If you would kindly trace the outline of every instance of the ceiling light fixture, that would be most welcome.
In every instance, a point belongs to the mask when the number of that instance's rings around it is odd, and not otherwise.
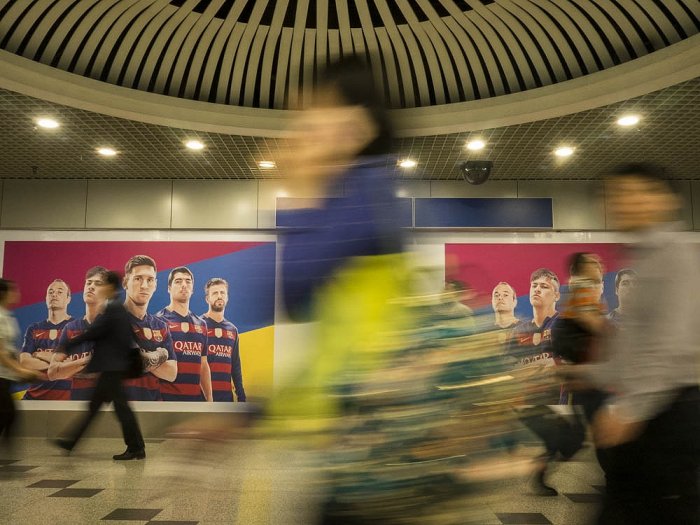
[[[189,149],[194,150],[201,150],[205,147],[203,143],[201,141],[197,140],[189,140],[185,142],[185,146]]]
[[[107,147],[102,147],[97,149],[97,152],[101,155],[111,157],[111,156],[115,156],[117,153],[117,151],[111,148]]]
[[[554,154],[559,157],[567,157],[571,156],[574,152],[575,148],[567,146],[566,146],[558,148],[554,152]]]
[[[474,151],[478,151],[484,148],[486,144],[483,140],[477,139],[475,140],[469,141],[466,146],[468,150]]]
[[[269,161],[263,160],[258,163],[258,166],[262,169],[271,169],[276,167],[276,163],[273,161]]]
[[[409,159],[404,159],[400,161],[398,165],[403,168],[414,168],[417,164],[417,162],[413,160]]]
[[[639,121],[640,117],[636,115],[625,115],[617,120],[617,124],[621,126],[627,127],[636,125]]]
[[[60,125],[56,120],[48,118],[39,118],[35,121],[38,126],[39,126],[46,129],[54,129],[59,127]]]

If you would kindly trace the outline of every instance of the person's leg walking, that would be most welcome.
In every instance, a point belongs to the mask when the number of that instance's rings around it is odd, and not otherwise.
[[[75,447],[77,443],[90,425],[92,421],[99,411],[101,406],[110,398],[109,391],[109,379],[102,373],[98,378],[88,406],[88,412],[83,418],[78,425],[76,425],[68,435],[67,439],[62,442],[61,446],[69,450]]]
[[[141,432],[136,417],[128,403],[122,382],[123,378],[123,373],[112,373],[111,383],[113,395],[112,400],[114,404],[115,413],[120,423],[125,442],[127,447],[127,451],[134,452],[139,452],[144,451],[145,446]]]
[[[16,412],[14,402],[11,395],[10,389],[11,381],[0,377],[0,438],[2,438],[5,444],[9,444],[12,433],[12,429],[16,416]]]

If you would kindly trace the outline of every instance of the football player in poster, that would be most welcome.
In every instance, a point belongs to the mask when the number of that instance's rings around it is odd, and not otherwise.
[[[157,285],[157,270],[155,261],[147,255],[136,255],[127,260],[123,281],[126,297],[124,305],[130,316],[132,326],[144,360],[144,375],[138,378],[125,380],[124,384],[128,400],[154,401],[162,400],[160,380],[172,382],[176,379],[178,370],[176,357],[172,345],[172,339],[165,321],[147,312],[148,306]]]
[[[628,305],[632,291],[636,285],[637,273],[633,269],[626,268],[617,272],[615,279],[615,292],[618,302],[618,306],[608,314],[608,318],[615,326],[619,326],[622,322],[625,312],[625,308],[630,306]]]
[[[495,325],[502,329],[509,329],[517,325],[519,321],[515,315],[515,309],[517,305],[517,296],[512,286],[506,282],[499,282],[494,288],[492,292],[492,308],[495,316],[494,321]]]
[[[48,374],[49,367],[65,326],[72,319],[66,311],[71,299],[70,289],[62,279],[55,279],[48,287],[46,294],[46,304],[48,311],[47,319],[32,324],[27,328],[19,357],[20,364],[24,367],[39,372],[42,382],[31,384],[25,394],[23,399],[62,400],[70,399],[70,381],[64,380],[53,380]]]
[[[97,288],[102,285],[104,275],[107,271],[104,267],[96,266],[89,269],[86,273],[83,294],[83,300],[85,304],[85,314],[83,318],[71,320],[65,327],[61,336],[58,348],[54,354],[48,372],[49,379],[57,379],[70,380],[70,400],[89,400],[95,384],[95,378],[93,374],[88,374],[83,372],[93,353],[93,343],[89,341],[84,342],[66,353],[65,346],[68,341],[83,333],[101,312],[102,302],[97,292]]]
[[[194,279],[193,273],[186,267],[178,267],[171,271],[168,278],[168,290],[171,300],[169,305],[155,315],[166,321],[173,341],[173,346],[177,360],[177,376],[174,382],[161,381],[161,394],[164,401],[212,401],[211,375],[207,357],[207,327],[204,320],[190,311],[189,304],[193,293]]]
[[[208,360],[211,373],[212,392],[214,401],[234,401],[232,386],[235,390],[235,400],[241,402],[247,401],[243,384],[239,345],[239,334],[236,326],[225,318],[225,309],[228,302],[228,284],[226,280],[219,278],[212,278],[205,284],[205,299],[209,307],[207,312],[202,316],[207,325],[208,347]]]

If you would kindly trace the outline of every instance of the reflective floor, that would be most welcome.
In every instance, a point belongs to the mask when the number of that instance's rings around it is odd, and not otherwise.
[[[312,525],[319,498],[314,495],[314,469],[309,467],[305,455],[280,443],[268,441],[233,441],[218,443],[179,439],[147,440],[147,459],[142,461],[115,462],[110,457],[124,449],[121,439],[86,438],[72,455],[66,456],[43,438],[20,438],[11,451],[0,451],[0,484],[3,496],[0,505],[0,523],[69,525],[101,523],[110,524],[183,524]],[[548,481],[560,491],[560,496],[547,498],[529,494],[527,479],[523,475],[481,483],[479,491],[460,500],[452,510],[458,518],[454,523],[583,525],[590,523],[600,497],[602,476],[588,447],[569,462],[556,465]],[[529,457],[533,451],[525,451],[521,456]]]

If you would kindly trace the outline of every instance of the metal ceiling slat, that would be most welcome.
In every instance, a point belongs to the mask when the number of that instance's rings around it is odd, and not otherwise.
[[[152,81],[157,81],[163,70],[168,70],[183,37],[177,30],[183,26],[188,30],[195,23],[191,15],[193,10],[198,4],[200,0],[187,0],[163,25],[143,59],[144,65],[138,84],[138,89],[147,90]],[[160,70],[155,69],[160,61]],[[164,55],[163,61],[159,59]]]
[[[348,0],[336,0],[336,9],[338,21],[341,44],[341,50],[342,56],[352,55],[354,47],[353,42],[353,38],[350,23],[348,7]]]
[[[364,60],[366,56],[365,42],[364,37],[364,31],[360,28],[351,28],[351,32],[353,44],[354,54],[358,56]]]
[[[259,29],[259,25],[268,3],[268,0],[256,0],[255,4],[238,47],[234,63],[234,68],[232,80],[230,87],[230,104],[238,105],[242,96],[242,90],[245,75],[251,75],[248,65],[251,45],[255,36]],[[257,74],[257,57],[255,71],[253,74],[253,83]]]
[[[114,4],[97,23],[82,48],[75,64],[73,72],[82,75],[87,75],[91,73],[87,69],[91,60],[99,50],[102,40],[114,24],[125,11],[134,4],[138,0],[122,0]],[[102,72],[101,67],[105,64],[101,64],[94,61],[97,68],[97,75],[91,75],[95,78],[99,78]]]
[[[262,51],[269,33],[269,26],[259,25],[254,37],[249,56],[247,68],[247,73],[245,79],[245,85],[243,91],[243,100],[242,105],[248,107],[253,107],[255,94],[261,92],[261,85],[257,85],[258,79],[258,69],[261,61]],[[260,81],[262,85],[262,76]]]
[[[505,94],[512,90],[511,86],[519,86],[514,66],[502,42],[491,25],[483,23],[483,18],[472,10],[465,13],[463,19],[467,21],[470,27],[466,28],[470,35],[474,35],[480,53],[487,59],[488,56],[487,65],[492,82],[497,95]]]
[[[241,38],[246,28],[246,24],[240,22],[236,22],[224,45],[216,93],[216,103],[229,104],[229,90],[231,85],[236,53]]]
[[[423,61],[413,61],[409,60],[406,50],[406,45],[396,24],[389,8],[385,0],[376,0],[375,4],[384,24],[384,28],[386,35],[389,40],[389,45],[393,47],[393,52],[399,65],[395,78],[403,87],[403,107],[415,107],[418,102],[413,87],[413,79],[415,79],[420,91],[424,91],[429,101],[429,93],[427,80],[423,66]]]
[[[34,59],[39,47],[49,34],[50,28],[61,15],[68,9],[72,7],[71,3],[65,3],[57,2],[47,10],[43,19],[34,31],[29,41],[25,47],[22,54],[27,58]]]
[[[532,32],[543,49],[554,71],[557,82],[567,80],[562,62],[557,53],[558,49],[573,78],[583,74],[580,66],[568,42],[563,36],[560,29],[554,24],[548,16],[536,17],[531,10],[534,7],[530,3],[517,0],[503,0],[500,5],[516,15]],[[553,46],[552,41],[557,42],[557,50]]]
[[[379,47],[374,27],[367,3],[367,0],[355,0],[355,3],[365,37],[365,41],[368,52],[376,88],[380,93],[384,93],[385,85],[382,70],[383,69]]]
[[[604,10],[615,22],[620,28],[632,46],[636,57],[645,56],[648,52],[639,34],[627,17],[624,11],[613,2],[609,0],[597,0],[597,4],[599,8]]]
[[[306,28],[304,32],[303,55],[303,63],[301,67],[302,76],[301,77],[301,106],[307,109],[312,103],[314,92],[314,69],[316,54],[316,45],[317,39],[316,34],[316,30],[311,28]]]
[[[671,44],[678,42],[682,39],[681,35],[669,19],[664,13],[655,3],[643,0],[627,0],[636,4],[638,8],[644,11],[647,17],[654,21],[660,28]]]
[[[201,90],[201,86],[207,67],[207,60],[218,60],[218,57],[212,57],[209,52],[213,44],[214,39],[224,24],[224,20],[218,18],[214,18],[208,23],[197,44],[192,59],[183,94],[185,98],[193,99],[197,94],[197,86],[200,86],[198,98],[204,100],[208,100],[208,92],[203,94]]]
[[[130,48],[131,40],[127,40],[128,34],[123,34],[127,26],[143,16],[144,12],[154,3],[154,0],[136,0],[123,12],[119,16],[97,50],[94,60],[94,64],[100,64],[103,69],[112,53],[118,45],[118,49],[108,71],[102,71],[106,78],[113,83],[116,83],[119,73],[119,68],[114,66],[119,57],[127,55]],[[112,80],[111,74],[116,68],[117,70]]]
[[[418,4],[427,15],[431,24],[437,31],[442,39],[449,49],[449,53],[456,67],[460,83],[468,100],[472,100],[476,98],[473,87],[471,75],[460,46],[452,33],[447,27],[443,20],[427,0],[418,0]],[[458,101],[453,99],[452,101]]]
[[[301,87],[299,82],[304,33],[309,5],[309,0],[298,0],[295,21],[293,29],[292,47],[291,48],[288,73],[288,103],[290,108],[297,108],[299,102],[299,98]]]
[[[577,32],[585,36],[590,43],[596,55],[602,64],[604,69],[615,65],[613,59],[597,29],[591,23],[581,12],[579,9],[572,5],[571,0],[539,0],[539,1],[553,4],[562,12],[566,14],[577,26]],[[592,71],[598,70],[597,67]]]
[[[434,49],[433,44],[430,39],[426,34],[410,4],[405,0],[395,0],[404,17],[408,21],[408,26],[400,26],[400,30],[404,33],[409,29],[421,44],[421,48],[427,62],[430,73],[429,84],[432,84],[435,98],[435,104],[445,104],[447,100],[445,88],[442,77],[442,69],[437,54],[439,54],[444,61],[443,55],[447,53],[442,45]],[[452,74],[453,85],[449,86],[450,90],[456,89],[456,80]],[[448,64],[450,58],[446,56]]]
[[[116,85],[122,73],[124,77],[122,84],[131,87],[132,79],[127,82],[128,68],[127,60],[131,51],[138,52],[139,50],[143,51],[148,44],[146,40],[140,38],[141,33],[148,24],[163,10],[169,8],[168,4],[162,0],[151,0],[149,6],[143,11],[137,13],[130,27],[121,40],[120,49],[113,61],[107,76],[107,81]]]
[[[670,0],[664,3],[664,5],[672,14],[688,36],[697,33],[697,27],[693,21],[679,3],[682,0]],[[698,8],[696,2],[694,11],[697,17],[698,15]]]
[[[223,63],[225,50],[228,50],[227,44],[231,39],[239,17],[248,0],[237,0],[233,5],[216,35],[210,47],[209,57],[214,57],[207,61],[202,79],[200,90],[200,97],[206,100],[211,99],[212,91],[216,76],[220,72],[217,84],[216,97],[217,102],[225,102],[226,92],[226,85],[223,86],[223,94],[220,88],[224,69],[218,70],[219,60]]]
[[[664,38],[670,42],[677,41],[668,37],[667,31],[663,27],[670,28],[670,34],[675,36],[678,40],[678,34],[668,20],[665,24],[663,20],[657,18],[653,21],[658,25],[653,24],[649,14],[643,9],[633,0],[617,0],[628,13],[632,16],[643,32],[655,50],[662,49],[665,45]]]
[[[335,29],[328,29],[328,44],[329,60],[331,63],[335,62],[339,60],[341,56],[340,47],[340,37],[339,30]]]
[[[600,1],[593,2],[589,0],[572,0],[573,5],[577,5],[592,18],[593,18],[604,34],[612,45],[621,61],[623,62],[628,61],[632,58],[625,44],[616,29],[603,12],[604,8],[600,5]]]
[[[397,27],[400,34],[407,47],[409,55],[412,59],[412,66],[411,71],[415,78],[418,88],[418,95],[421,106],[427,106],[431,104],[430,96],[429,75],[425,69],[425,65],[423,61],[420,48],[414,34],[408,26],[404,24]]]
[[[586,67],[588,73],[597,71],[598,67],[594,56],[579,28],[570,17],[555,4],[553,0],[512,0],[524,9],[532,13],[534,18],[549,21],[556,20],[570,40],[573,42],[575,49]],[[568,43],[562,32],[558,31],[550,34],[560,50],[568,48]],[[554,13],[560,14],[562,16],[555,16]]]
[[[148,13],[148,18],[146,22],[138,35],[137,35],[131,56],[127,57],[122,68],[123,80],[121,85],[128,87],[135,87],[136,75],[146,59],[146,53],[156,36],[172,15],[173,17],[178,10],[162,0],[159,4],[162,8],[156,11]]]
[[[31,28],[36,22],[53,4],[54,0],[39,0],[34,2],[27,11],[27,2],[18,2],[9,9],[7,14],[2,18],[9,20],[6,28],[4,23],[0,28],[2,32],[3,37],[8,33],[11,27],[20,16],[23,15],[20,21],[6,45],[6,50],[12,52],[16,52],[20,46],[22,42],[30,32]]]
[[[520,42],[539,77],[541,85],[548,85],[566,79],[560,59],[537,23],[528,24],[508,10],[504,8],[503,4],[499,3],[491,6],[494,14],[506,24]],[[544,46],[548,44],[551,54],[546,54]],[[534,35],[539,29],[541,38],[536,39]],[[553,70],[559,70],[559,75],[552,76]],[[551,68],[551,72],[547,65]]]
[[[277,47],[282,31],[282,26],[288,6],[288,0],[279,0],[275,4],[272,20],[265,43],[265,47],[263,57],[261,75],[260,98],[260,107],[271,107],[270,103],[271,95],[274,59],[277,53]]]
[[[326,66],[328,57],[327,55],[328,39],[328,15],[329,17],[328,3],[324,1],[316,2],[316,46],[317,68],[322,69]]]
[[[285,27],[282,30],[280,39],[279,54],[277,65],[277,71],[274,89],[274,98],[273,102],[275,108],[285,108],[285,103],[286,89],[287,81],[286,83],[293,36],[293,29]]]
[[[177,96],[183,87],[190,85],[189,79],[197,80],[202,67],[201,60],[206,50],[211,39],[202,39],[212,25],[219,27],[221,22],[214,17],[226,0],[212,0],[201,14],[191,13],[196,19],[194,24],[181,43],[172,71],[172,79],[167,94]],[[188,78],[184,78],[187,66],[192,61],[188,74]],[[198,63],[195,58],[201,58]],[[209,35],[213,34],[210,30]]]
[[[512,27],[495,15],[491,7],[485,7],[481,6],[476,8],[471,12],[473,17],[481,17],[484,21],[486,26],[491,26],[497,34],[496,39],[500,37],[508,48],[512,59],[516,63],[512,66],[517,69],[523,80],[526,89],[531,89],[538,86],[532,70],[524,54],[519,36],[528,36],[526,35],[518,35]],[[514,85],[521,86],[516,76],[514,79]]]
[[[399,77],[397,77],[403,86],[404,100],[406,107],[414,107],[418,104],[418,100],[414,91],[413,80],[415,79],[419,93],[423,93],[423,99],[429,101],[429,89],[427,83],[427,78],[422,60],[410,60],[407,48],[408,44],[402,37],[392,15],[386,0],[376,0],[375,4],[384,24],[385,29],[393,47],[399,66]],[[417,48],[417,44],[413,41],[413,46]]]
[[[440,0],[443,6],[451,16],[446,19],[445,23],[448,29],[452,32],[467,58],[469,66],[475,81],[479,94],[474,94],[478,98],[484,98],[489,95],[489,91],[487,79],[487,73],[482,65],[482,59],[487,64],[486,57],[480,58],[475,42],[465,29],[468,22],[464,15],[451,0]]]
[[[396,67],[396,55],[392,46],[385,27],[377,27],[375,30],[381,53],[384,57],[385,70],[388,81],[389,102],[392,107],[400,108],[401,107],[408,107],[401,96],[400,84],[403,82],[402,76]],[[410,69],[406,71],[410,72]]]

